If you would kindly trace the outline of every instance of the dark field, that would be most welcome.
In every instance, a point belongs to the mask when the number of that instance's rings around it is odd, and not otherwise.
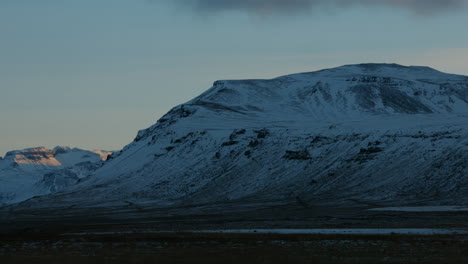
[[[378,212],[368,211],[363,208],[302,208],[295,206],[284,206],[251,210],[219,212],[219,207],[198,209],[194,208],[173,209],[139,212],[114,213],[110,218],[108,212],[90,211],[86,214],[78,212],[60,217],[60,213],[32,212],[16,212],[3,214],[0,236],[0,263],[195,263],[363,263],[468,263],[468,235],[322,235],[300,234],[238,234],[192,233],[183,230],[248,229],[261,228],[455,228],[468,229],[468,212],[430,212],[420,213]],[[158,233],[158,230],[173,232]]]
[[[65,235],[38,233],[2,237],[0,263],[299,263],[463,263],[468,263],[468,236],[414,236],[392,235],[383,236],[361,235],[287,235],[265,234],[226,234],[186,233],[140,233],[120,235]]]

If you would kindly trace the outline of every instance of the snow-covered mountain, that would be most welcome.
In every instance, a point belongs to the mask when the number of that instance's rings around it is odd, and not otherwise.
[[[20,202],[35,196],[43,195],[53,193],[66,187],[77,183],[79,179],[86,177],[93,171],[102,165],[103,162],[111,152],[97,150],[93,151],[88,151],[76,148],[64,147],[57,147],[52,150],[40,147],[21,150],[11,151],[6,153],[5,157],[0,159],[0,205]]]
[[[69,206],[88,207],[113,205],[120,206],[152,204],[166,206],[226,202],[260,202],[349,205],[356,204],[468,204],[468,77],[443,73],[427,67],[409,67],[393,64],[360,64],[285,76],[269,80],[251,80],[217,81],[208,91],[188,102],[174,108],[150,128],[140,131],[133,142],[117,153],[91,176],[63,192],[31,201],[22,206]]]

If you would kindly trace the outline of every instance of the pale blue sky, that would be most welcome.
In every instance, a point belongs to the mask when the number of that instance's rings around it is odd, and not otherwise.
[[[191,99],[205,90],[217,79],[270,78],[290,73],[309,71],[346,64],[369,62],[394,62],[409,65],[426,65],[450,72],[468,75],[468,11],[460,8],[438,12],[415,12],[414,8],[387,5],[371,6],[357,4],[348,8],[315,7],[310,11],[289,10],[283,13],[276,10],[263,12],[248,7],[196,8],[181,1],[115,0],[1,0],[0,5],[0,157],[8,150],[39,146],[67,145],[91,149],[119,149],[133,139],[138,130],[149,126],[172,107]]]

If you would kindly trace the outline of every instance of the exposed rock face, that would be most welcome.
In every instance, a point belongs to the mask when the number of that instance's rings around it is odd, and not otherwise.
[[[4,156],[7,158],[12,158],[16,164],[32,165],[56,166],[60,166],[62,165],[59,161],[55,159],[55,151],[47,149],[43,147],[39,147],[37,148],[32,148],[21,151],[13,151],[9,152]]]

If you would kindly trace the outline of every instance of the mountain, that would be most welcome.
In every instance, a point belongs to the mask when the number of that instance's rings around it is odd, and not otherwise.
[[[79,183],[61,192],[23,203],[21,207],[71,207],[89,208],[113,206],[117,207],[174,206],[221,203],[253,204],[258,203],[349,206],[362,205],[447,204],[467,204],[468,198],[468,77],[443,73],[428,67],[409,67],[393,64],[360,64],[285,76],[269,80],[244,80],[218,81],[206,92],[186,103],[175,107],[160,119],[155,125],[140,131],[134,141],[115,154],[105,164]]]
[[[64,147],[57,147],[52,150],[41,147],[19,150],[7,152],[4,158],[0,159],[0,204],[7,204],[20,202],[35,196],[43,195],[53,193],[66,187],[77,183],[79,179],[86,177],[93,171],[102,165],[103,162],[111,152],[101,151],[88,151],[76,148]]]

